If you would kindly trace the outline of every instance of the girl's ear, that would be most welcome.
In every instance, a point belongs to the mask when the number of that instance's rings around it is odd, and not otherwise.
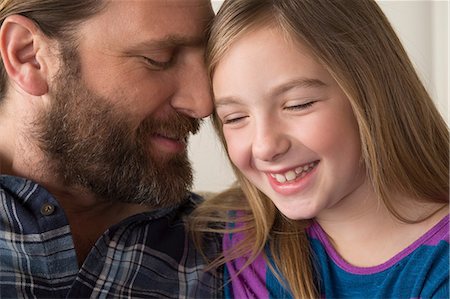
[[[0,30],[0,52],[4,66],[11,82],[27,93],[34,96],[40,96],[46,94],[48,90],[48,84],[44,66],[47,55],[41,54],[47,47],[47,41],[38,27],[32,20],[20,15],[12,15],[5,19]]]

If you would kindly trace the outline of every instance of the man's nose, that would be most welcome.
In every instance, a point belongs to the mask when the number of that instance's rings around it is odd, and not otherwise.
[[[208,77],[204,59],[203,49],[193,49],[186,54],[184,62],[177,75],[178,81],[178,90],[171,102],[172,107],[179,112],[194,118],[203,118],[210,115],[213,109],[212,94],[210,85],[210,81]]]

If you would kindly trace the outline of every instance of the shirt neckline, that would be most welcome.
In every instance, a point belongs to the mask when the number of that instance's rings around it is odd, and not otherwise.
[[[313,221],[310,228],[316,235],[324,247],[327,253],[337,266],[338,266],[345,271],[353,274],[368,275],[378,273],[388,269],[402,260],[422,245],[432,242],[436,242],[437,236],[440,241],[445,234],[448,236],[449,232],[449,215],[446,216],[410,245],[385,262],[379,265],[367,267],[363,267],[355,266],[345,261],[335,249],[325,232],[317,221]]]

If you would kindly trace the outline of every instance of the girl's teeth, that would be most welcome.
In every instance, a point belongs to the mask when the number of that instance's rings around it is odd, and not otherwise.
[[[283,174],[271,174],[272,177],[276,179],[277,182],[282,183],[283,183],[295,180],[298,177],[303,178],[306,174],[310,172],[313,167],[315,167],[316,164],[317,163],[313,162],[309,164],[299,167],[294,170],[291,170]]]
[[[280,174],[276,174],[275,177],[276,180],[280,183],[285,183],[286,181],[286,180],[285,176]]]
[[[293,171],[288,171],[285,175],[285,177],[287,181],[291,181],[295,179],[296,177],[296,173]]]

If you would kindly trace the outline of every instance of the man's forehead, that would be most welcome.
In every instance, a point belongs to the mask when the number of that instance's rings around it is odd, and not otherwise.
[[[140,5],[150,7],[156,11],[163,9],[165,10],[170,9],[176,9],[180,8],[189,9],[203,9],[212,11],[212,5],[210,0],[106,0],[106,7],[111,6],[120,6],[124,10],[131,9]]]
[[[110,0],[102,12],[98,15],[92,18],[86,25],[84,32],[90,35],[94,30],[98,32],[100,40],[108,39],[108,36],[120,39],[124,43],[142,43],[151,42],[160,43],[160,46],[170,46],[170,44],[194,46],[203,44],[204,35],[207,27],[210,23],[214,15],[211,5],[210,0]]]

